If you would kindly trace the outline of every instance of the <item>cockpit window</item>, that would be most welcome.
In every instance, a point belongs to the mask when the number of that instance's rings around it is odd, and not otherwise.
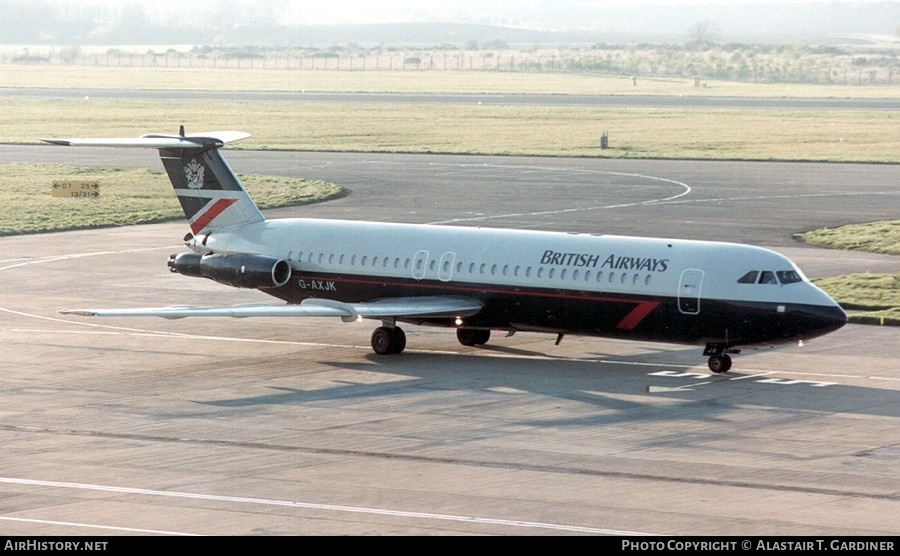
[[[779,280],[782,284],[789,284],[799,282],[803,280],[799,273],[790,269],[789,271],[780,271],[776,272]]]
[[[745,284],[788,284],[802,282],[803,278],[801,274],[793,269],[786,271],[750,271],[738,279],[738,283]]]

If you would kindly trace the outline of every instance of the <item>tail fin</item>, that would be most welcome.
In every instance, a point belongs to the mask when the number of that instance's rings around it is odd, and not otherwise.
[[[218,149],[227,143],[250,137],[247,133],[228,131],[183,135],[183,127],[180,135],[151,134],[135,139],[51,139],[46,141],[57,145],[78,146],[133,147],[158,148],[164,166],[180,202],[192,231],[195,236],[206,234],[220,228],[262,221],[263,216],[221,154]]]

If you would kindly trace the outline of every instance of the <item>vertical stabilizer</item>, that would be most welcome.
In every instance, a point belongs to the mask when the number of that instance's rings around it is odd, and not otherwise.
[[[196,237],[224,227],[257,222],[265,219],[219,151],[217,147],[207,148],[170,148],[160,149],[160,157],[180,202],[193,233]]]
[[[150,134],[134,139],[49,139],[45,141],[58,145],[81,146],[159,148],[162,162],[178,197],[194,236],[205,234],[226,227],[263,221],[263,216],[219,151],[224,144],[249,137],[247,133],[230,131],[211,132],[185,135],[183,125],[177,135]]]

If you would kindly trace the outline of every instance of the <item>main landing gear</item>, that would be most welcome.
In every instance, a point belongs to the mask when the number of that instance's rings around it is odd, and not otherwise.
[[[379,355],[398,354],[402,352],[406,346],[406,336],[403,330],[399,327],[392,327],[382,326],[374,330],[371,339],[371,345],[374,352]]]
[[[456,332],[458,341],[463,345],[469,346],[482,345],[487,343],[490,339],[491,331],[489,330],[464,328],[457,328]]]
[[[386,326],[377,327],[373,332],[371,338],[371,345],[374,352],[380,355],[399,354],[406,348],[406,336],[403,330],[398,326]],[[490,330],[473,329],[463,328],[457,328],[457,338],[460,343],[467,346],[483,345],[489,341],[491,335]]]

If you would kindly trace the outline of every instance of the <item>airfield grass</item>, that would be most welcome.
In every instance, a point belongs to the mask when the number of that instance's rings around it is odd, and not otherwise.
[[[844,308],[853,311],[849,314],[851,322],[884,325],[888,324],[900,325],[900,273],[892,274],[875,274],[865,273],[815,280],[816,284],[827,292]],[[900,220],[849,225],[840,227],[815,230],[803,234],[803,240],[809,244],[838,249],[856,250],[900,256]]]
[[[900,326],[900,273],[890,274],[875,274],[864,273],[819,279],[813,282],[831,295],[848,313],[851,323]]]
[[[0,222],[0,236],[152,223],[185,218],[166,174],[143,169],[114,169],[28,164],[0,164],[0,197],[3,203],[4,215]],[[319,181],[294,178],[249,175],[240,177],[260,208],[306,204],[326,200],[341,195],[343,191],[336,185]],[[89,199],[52,197],[52,182],[62,180],[78,180],[97,181],[100,188],[100,197]]]
[[[900,163],[900,114],[891,111],[769,110],[622,108],[416,104],[393,104],[193,102],[176,103],[97,100],[0,100],[0,135],[6,143],[33,143],[47,137],[133,137],[152,132],[175,133],[183,122],[189,132],[228,128],[252,133],[253,137],[234,146],[241,149],[370,152],[435,153],[582,157]],[[600,136],[608,132],[609,148],[600,150]]]
[[[433,70],[423,71],[380,70],[358,71],[262,68],[244,68],[222,69],[195,67],[128,67],[79,65],[32,65],[10,64],[1,67],[4,87],[44,87],[90,89],[138,89],[222,91],[350,92],[515,94],[586,94],[696,96],[856,98],[895,98],[900,95],[900,85],[878,85],[759,83],[706,80],[696,87],[691,77],[639,77],[634,82],[631,75],[579,73]]]
[[[208,102],[147,102],[87,99],[68,101],[0,100],[0,135],[5,143],[34,143],[46,137],[132,137],[151,132],[174,132],[184,123],[190,132],[225,128],[251,132],[254,136],[234,148],[323,151],[441,153],[544,156],[889,163],[900,163],[900,115],[891,111],[839,110],[773,110],[556,107],[479,105]],[[695,88],[684,79],[638,79],[636,87],[629,76],[485,72],[338,71],[172,68],[112,68],[77,66],[2,66],[4,86],[112,89],[438,93],[499,93],[868,98],[900,96],[900,86],[789,85],[710,82]],[[179,218],[181,213],[164,175],[145,172],[13,165],[3,169],[0,198],[19,217],[2,219],[0,235],[130,224]],[[897,275],[855,275],[816,281],[843,306],[868,312],[851,314],[852,321],[900,325]],[[896,224],[874,223],[860,227],[812,232],[805,240],[837,248],[873,250],[895,254],[900,241]],[[309,183],[285,178],[259,178],[270,185],[271,203],[249,176],[246,184],[262,206],[299,203],[339,194],[339,188],[321,183],[322,197],[280,196],[276,191]],[[101,181],[101,202],[50,198],[50,182],[61,177]],[[129,184],[152,184],[159,198],[151,201],[145,188],[122,194]],[[599,150],[601,133],[608,132],[610,149]]]
[[[859,224],[855,224],[834,228],[825,228],[808,232],[802,235],[805,243],[838,249],[856,250],[900,256],[900,220],[893,220]]]

